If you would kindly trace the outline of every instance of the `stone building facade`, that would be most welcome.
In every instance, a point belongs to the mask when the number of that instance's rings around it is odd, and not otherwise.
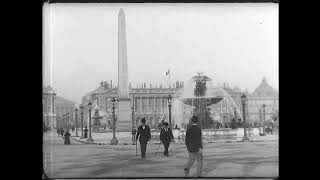
[[[76,103],[59,96],[57,96],[57,94],[53,89],[52,87],[48,86],[44,86],[43,89],[43,98],[42,96],[43,104],[43,122],[46,127],[50,127],[50,129],[54,129],[58,127],[62,127],[65,128],[66,126],[66,122],[67,121],[63,120],[63,115],[69,112],[70,113],[69,122],[69,127],[71,127],[75,122],[75,117],[74,119],[75,113]]]
[[[279,93],[270,86],[267,82],[266,78],[263,78],[262,81],[259,86],[255,89],[253,93],[249,94],[248,99],[248,110],[249,118],[254,122],[258,122],[263,121],[263,109],[265,109],[265,121],[271,121],[275,116],[278,120],[279,106]],[[265,105],[265,108],[263,108],[263,105]]]
[[[178,81],[169,87],[162,87],[162,84],[158,87],[154,87],[150,83],[148,87],[145,82],[138,86],[133,87],[130,83],[129,85],[129,94],[131,101],[130,105],[133,109],[131,118],[133,126],[139,125],[142,117],[145,117],[148,125],[152,128],[156,128],[158,124],[163,120],[167,122],[169,121],[168,105],[168,97],[169,93],[173,97],[172,102],[172,126],[178,125],[178,127],[186,125],[192,115],[192,106],[184,105],[186,104],[176,106],[177,101],[182,98],[182,90],[184,86],[183,82]],[[267,82],[264,77],[261,83],[252,94],[246,90],[242,91],[237,87],[231,88],[225,82],[217,88],[222,92],[219,96],[224,98],[223,100],[216,104],[210,106],[211,117],[216,121],[223,123],[223,124],[229,122],[233,117],[242,119],[242,111],[241,96],[242,92],[247,94],[246,114],[246,119],[248,123],[259,122],[263,115],[262,105],[265,104],[265,120],[268,121],[272,119],[272,117],[277,116],[279,112],[279,99],[278,92],[273,89]],[[99,110],[99,115],[103,117],[101,121],[102,126],[106,126],[110,127],[112,122],[112,104],[111,99],[114,97],[118,97],[117,92],[117,87],[108,82],[101,82],[99,87],[93,91],[86,94],[82,99],[82,103],[85,107],[84,112],[84,124],[88,126],[88,108],[87,104],[90,99],[93,103],[92,108],[92,117],[94,113],[94,107],[98,106]],[[116,108],[114,112],[118,112]]]
[[[145,117],[149,126],[155,129],[162,120],[169,122],[168,103],[168,97],[169,93],[173,97],[172,102],[173,107],[172,112],[172,122],[173,128],[176,124],[179,127],[188,123],[189,119],[192,115],[192,107],[188,107],[186,104],[179,107],[181,109],[180,114],[175,113],[176,109],[174,100],[181,98],[181,91],[184,87],[184,83],[178,81],[170,87],[162,87],[162,84],[158,87],[154,87],[150,83],[148,87],[145,82],[138,86],[134,87],[129,83],[129,94],[131,101],[130,105],[133,109],[131,117],[133,126],[139,125],[142,117]],[[84,114],[85,124],[88,124],[88,108],[87,104],[89,100],[93,102],[91,115],[93,116],[93,108],[97,105],[99,109],[99,115],[103,117],[101,121],[102,126],[111,126],[112,118],[112,104],[111,99],[118,96],[117,93],[117,87],[108,82],[101,82],[99,87],[93,91],[85,95],[82,99],[82,103],[85,107]],[[225,93],[221,95],[225,97],[221,102],[211,107],[212,114],[216,117],[220,116],[214,120],[226,122],[230,121],[234,114],[234,107],[236,107],[237,113],[241,114],[241,99],[240,97],[241,93],[238,88],[232,89],[225,84],[221,88]],[[114,112],[118,112],[116,108]]]
[[[56,123],[58,127],[62,127],[65,128],[66,126],[67,121],[63,119],[63,115],[70,113],[68,125],[69,125],[69,127],[75,124],[75,113],[76,103],[59,96],[56,96],[55,104],[56,116],[57,118]],[[78,115],[78,123],[80,117]]]
[[[56,128],[56,117],[55,104],[56,94],[52,87],[48,86],[44,86],[43,89],[42,99],[43,115],[43,123],[45,127],[49,127],[51,129]]]

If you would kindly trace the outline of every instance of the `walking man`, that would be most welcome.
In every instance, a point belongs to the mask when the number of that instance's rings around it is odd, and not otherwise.
[[[203,161],[203,157],[202,150],[203,149],[202,142],[202,133],[201,129],[198,125],[198,118],[197,116],[193,116],[191,120],[191,125],[188,129],[187,128],[185,141],[189,155],[189,159],[184,170],[185,174],[185,176],[188,176],[190,169],[194,162],[197,160],[197,176],[200,177],[202,176]]]
[[[169,155],[168,150],[171,140],[174,139],[171,129],[168,127],[168,123],[166,122],[163,123],[164,126],[161,130],[160,135],[160,139],[163,144],[165,149],[164,154],[164,155],[168,157]]]
[[[151,140],[151,136],[150,129],[148,125],[146,125],[146,119],[144,118],[141,119],[141,124],[138,129],[136,136],[136,142],[138,139],[139,138],[141,153],[141,157],[144,158],[145,158],[145,155],[147,144],[148,141]]]

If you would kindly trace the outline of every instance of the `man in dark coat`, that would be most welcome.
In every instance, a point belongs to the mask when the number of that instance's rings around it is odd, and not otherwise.
[[[136,136],[136,142],[138,139],[139,138],[141,153],[141,157],[144,158],[145,158],[145,155],[147,144],[148,141],[151,140],[151,135],[149,126],[144,123],[146,123],[146,119],[144,118],[141,119],[141,124],[138,129]]]
[[[87,131],[88,133],[87,125],[84,130],[84,138],[87,138]]]
[[[164,127],[161,130],[160,135],[160,139],[163,144],[165,149],[164,154],[164,155],[168,157],[169,156],[168,151],[169,146],[172,139],[174,139],[171,129],[168,127],[168,123],[167,122],[163,123]]]
[[[190,169],[190,168],[197,159],[197,176],[200,177],[202,176],[203,161],[202,148],[203,150],[202,141],[202,133],[201,129],[198,125],[198,118],[197,116],[193,116],[191,122],[192,122],[191,126],[187,129],[186,133],[185,144],[186,144],[189,155],[189,159],[186,166],[184,170],[185,174],[185,176],[188,176]]]

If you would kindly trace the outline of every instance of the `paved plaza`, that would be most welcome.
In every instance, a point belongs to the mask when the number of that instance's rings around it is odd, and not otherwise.
[[[70,133],[73,137],[71,137],[75,140],[85,143],[97,144],[101,144],[105,145],[110,144],[113,134],[112,132],[102,133],[92,133],[93,142],[87,142],[87,139],[80,139],[80,135],[81,130],[79,128],[78,133],[78,137],[75,137],[76,135],[76,131],[70,131]],[[203,136],[203,142],[208,143],[224,143],[237,142],[242,141],[243,137],[243,135],[238,135],[234,137],[214,138],[207,138],[210,136]],[[273,134],[273,135],[269,134],[265,136],[261,136],[257,135],[248,136],[250,139],[250,141],[258,142],[259,141],[278,141],[279,136],[278,135],[278,130],[276,129]],[[118,132],[116,136],[118,141],[119,141],[118,144],[132,144],[132,137],[130,132]],[[152,143],[159,143],[159,139],[157,134],[157,136],[152,141]],[[175,141],[180,143],[184,143],[184,141],[181,137],[179,140],[176,136]]]
[[[138,144],[138,156],[136,156],[136,145],[107,145],[85,144],[71,139],[71,145],[64,145],[62,137],[58,137],[56,133],[44,133],[43,153],[44,155],[44,167],[46,175],[51,178],[79,178],[112,177],[184,177],[183,169],[188,156],[184,143],[171,143],[170,148],[170,157],[163,157],[163,146],[161,145],[156,156],[155,156],[158,146],[157,144],[150,143],[147,148],[146,159],[141,159]],[[265,141],[242,143],[244,142],[220,143],[204,143],[204,162],[203,177],[277,177],[279,173],[278,168],[278,140]],[[190,172],[190,176],[195,176],[195,164]]]

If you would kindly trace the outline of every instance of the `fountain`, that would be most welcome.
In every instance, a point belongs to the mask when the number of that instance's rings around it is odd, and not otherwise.
[[[199,75],[191,77],[191,81],[196,84],[193,93],[194,94],[190,96],[190,92],[188,93],[189,95],[182,93],[182,97],[177,99],[183,102],[182,103],[186,105],[191,106],[192,110],[192,115],[198,116],[199,120],[199,124],[201,128],[206,129],[211,128],[213,124],[213,120],[211,116],[210,110],[210,106],[219,102],[224,98],[219,96],[214,97],[210,97],[206,94],[207,90],[207,82],[211,81],[211,80],[208,76],[204,76],[199,73],[197,74]],[[190,87],[185,87],[188,88]]]
[[[103,116],[100,116],[99,113],[99,109],[97,105],[96,106],[94,110],[95,110],[94,116],[92,117],[93,121],[92,132],[97,133],[107,132],[106,131],[102,126],[101,123],[101,118],[102,120]]]
[[[230,123],[230,118],[238,118],[242,119],[242,109],[239,103],[240,92],[235,92],[231,90],[232,94],[228,94],[228,88],[224,87],[224,88],[213,86],[212,79],[199,73],[185,83],[184,87],[173,96],[173,116],[174,122],[173,126],[178,125],[181,129],[173,135],[179,140],[184,140],[187,125],[190,119],[194,115],[199,117],[199,125],[202,129],[204,141],[209,141],[219,139],[236,139],[243,136],[243,131],[241,128],[235,129],[231,129],[230,126],[224,126]],[[251,129],[247,129],[249,136],[256,134],[256,130]]]

